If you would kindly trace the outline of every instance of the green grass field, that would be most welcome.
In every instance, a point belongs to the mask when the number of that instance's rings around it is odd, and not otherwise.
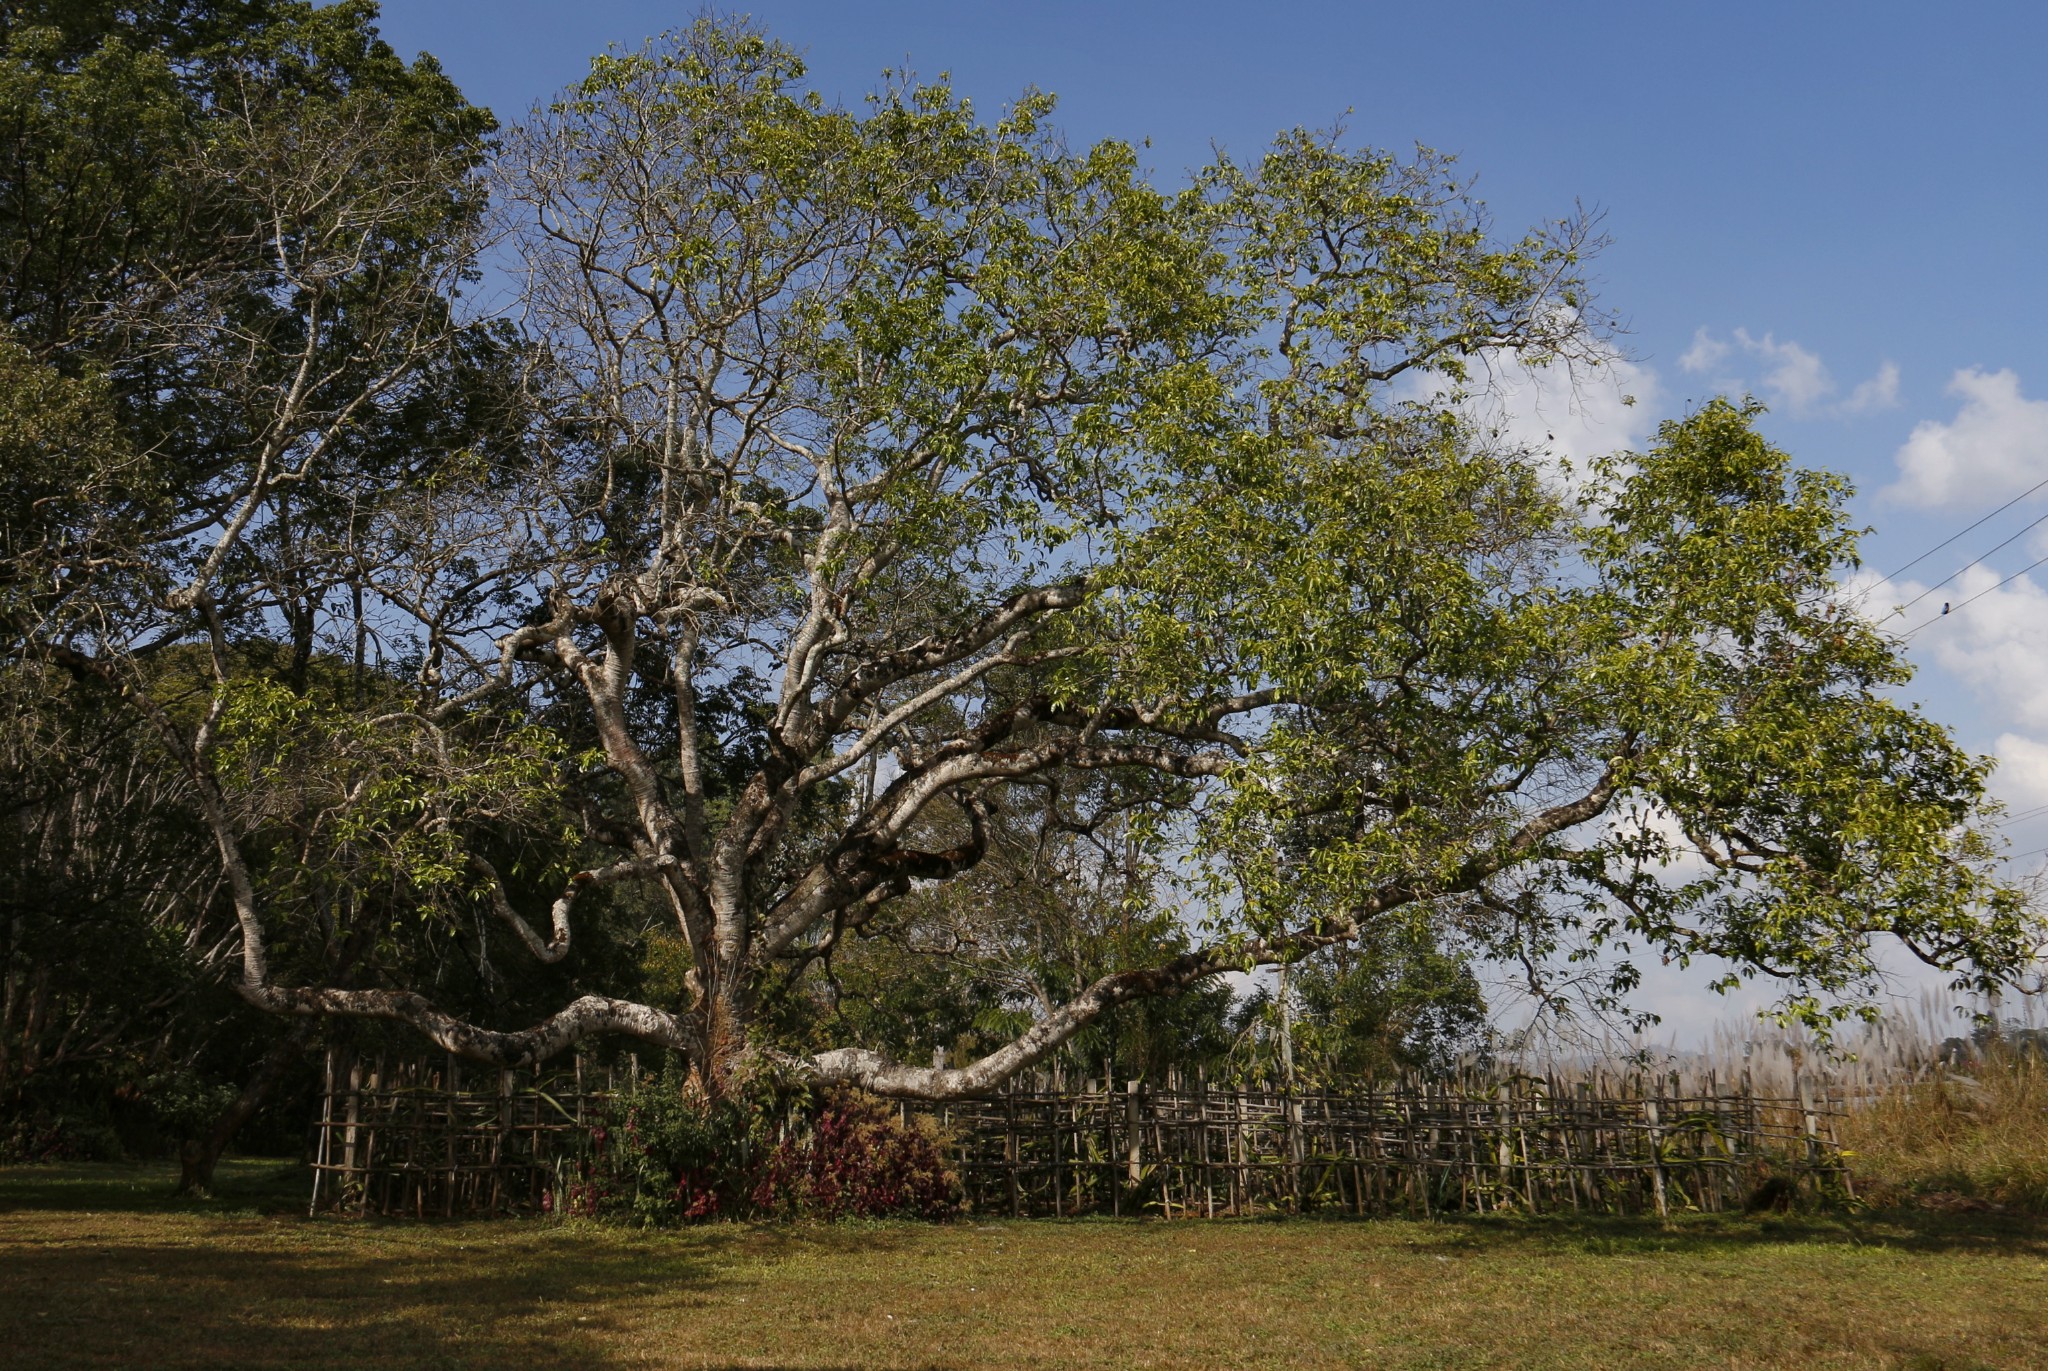
[[[301,1174],[276,1162],[229,1162],[215,1201],[171,1202],[167,1171],[111,1166],[0,1169],[0,1364],[27,1367],[575,1367],[990,1367],[2048,1368],[2048,1221],[1976,1214],[1656,1221],[1014,1221],[840,1226],[717,1225],[663,1233],[537,1221],[407,1224],[304,1219]]]

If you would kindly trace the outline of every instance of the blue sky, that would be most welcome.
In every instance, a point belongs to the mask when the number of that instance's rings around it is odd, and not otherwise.
[[[1802,461],[1851,476],[1872,572],[1887,572],[2048,476],[2048,89],[2048,5],[1844,3],[1296,3],[861,3],[775,0],[743,8],[807,55],[817,88],[855,103],[884,66],[943,72],[990,114],[1029,86],[1054,91],[1070,138],[1149,140],[1148,162],[1167,181],[1209,158],[1212,145],[1250,157],[1281,128],[1346,121],[1354,141],[1402,150],[1419,143],[1457,154],[1506,232],[1583,205],[1600,210],[1613,241],[1596,266],[1602,304],[1628,325],[1610,385],[1643,401],[1624,409],[1607,389],[1530,385],[1509,402],[1578,453],[1639,444],[1656,421],[1720,390],[1751,391],[1774,406],[1766,431]],[[1945,586],[1937,580],[2048,511],[2046,488],[1890,583],[1871,587],[1873,606],[1932,592],[1897,625],[1910,627],[1945,601],[1960,607],[1910,640],[1923,672],[1910,691],[1973,747],[2002,757],[1998,788],[2018,813],[2048,802],[2048,567],[1996,590],[1996,583],[2048,553],[2047,523]],[[467,93],[509,121],[583,72],[591,54],[690,20],[695,8],[624,0],[385,0],[382,31],[401,52],[432,51]],[[1676,1025],[1718,1012],[1673,976],[1651,985]],[[2015,854],[2048,846],[2047,812],[2009,827]]]

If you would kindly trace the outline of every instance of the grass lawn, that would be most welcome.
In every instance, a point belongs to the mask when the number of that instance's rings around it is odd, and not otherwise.
[[[1041,1221],[823,1227],[720,1225],[660,1233],[538,1221],[407,1224],[304,1219],[301,1173],[271,1161],[225,1163],[219,1200],[171,1202],[168,1171],[107,1166],[0,1169],[0,1365],[31,1367],[580,1367],[1028,1367],[2001,1368],[2048,1368],[2048,1221],[1915,1214],[1805,1219],[1688,1218],[1665,1228],[1652,1221]]]

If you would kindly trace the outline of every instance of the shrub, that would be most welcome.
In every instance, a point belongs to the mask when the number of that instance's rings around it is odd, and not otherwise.
[[[939,1135],[921,1119],[905,1123],[886,1105],[870,1096],[849,1092],[832,1096],[812,1117],[808,1130],[785,1137],[771,1154],[751,1197],[756,1209],[764,1213],[829,1220],[894,1217],[940,1219],[959,1213],[962,1191],[958,1177],[946,1163]]]
[[[693,1078],[673,1069],[653,1081],[636,1086],[618,1096],[588,1134],[585,1150],[562,1194],[561,1209],[570,1216],[626,1216],[651,1225],[743,1215],[752,1186],[752,1174],[766,1143],[760,1121],[743,1103],[710,1097]]]
[[[0,1122],[0,1164],[117,1160],[124,1155],[120,1141],[112,1128],[102,1122],[40,1112]]]
[[[822,1219],[905,1217],[939,1219],[958,1213],[961,1194],[958,1178],[945,1163],[940,1137],[921,1122],[906,1124],[873,1097],[842,1092],[824,1100],[763,1080],[735,1096],[711,1098],[693,1078],[673,1070],[618,1097],[588,1135],[586,1146],[551,1207],[571,1216],[613,1216],[659,1225],[763,1215]]]

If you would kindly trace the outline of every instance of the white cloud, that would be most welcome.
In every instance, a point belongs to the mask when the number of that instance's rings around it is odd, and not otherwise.
[[[1964,571],[1953,583],[1929,596],[1895,624],[1912,635],[1912,647],[1995,703],[2006,718],[2028,729],[2048,730],[2048,692],[2041,688],[2048,679],[2048,592],[2026,575],[1999,589],[2004,574],[1980,565]],[[1906,583],[1894,588],[1895,595],[1912,585]],[[1956,606],[1951,613],[1942,613],[1946,605]]]
[[[1835,388],[1834,381],[1819,356],[1792,342],[1779,343],[1767,332],[1761,339],[1753,338],[1742,328],[1735,331],[1736,342],[1745,350],[1768,365],[1761,379],[1762,387],[1777,404],[1798,418],[1812,415]]]
[[[1899,404],[1899,390],[1900,372],[1896,364],[1888,361],[1882,363],[1877,374],[1858,385],[1840,407],[1844,413],[1855,414],[1877,409],[1892,408]]]
[[[1999,735],[1994,748],[1999,764],[1994,777],[1994,790],[2014,811],[2022,813],[2048,803],[2048,744],[2019,734],[2007,732]]]
[[[1991,779],[1992,792],[2008,806],[1999,828],[2006,843],[2006,860],[2016,863],[2015,872],[2039,868],[2048,849],[2048,744],[2028,736],[2009,732],[1999,735],[1994,750],[1998,765]]]
[[[1956,372],[1947,392],[1962,399],[1955,418],[1946,422],[1927,420],[1916,426],[1895,457],[1902,478],[1881,493],[1888,500],[1923,507],[1982,502],[2016,493],[2048,477],[2048,401],[2026,399],[2017,376],[2010,368],[1990,373],[1973,368]]]
[[[1856,386],[1846,398],[1836,399],[1840,392],[1835,379],[1819,355],[1792,341],[1779,342],[1771,332],[1756,338],[1744,328],[1735,329],[1731,342],[1717,339],[1704,326],[1696,331],[1691,347],[1679,359],[1680,368],[1691,374],[1714,372],[1739,351],[1764,365],[1756,384],[1774,406],[1797,418],[1846,417],[1898,404],[1899,371],[1895,363],[1884,362],[1875,375]],[[1750,388],[1742,377],[1719,378],[1714,384],[1727,392]]]
[[[1728,343],[1713,338],[1708,329],[1703,326],[1696,330],[1692,346],[1679,359],[1679,367],[1690,375],[1712,371],[1726,359],[1732,349]]]
[[[1656,371],[1632,361],[1610,348],[1591,358],[1532,367],[1512,353],[1482,353],[1471,362],[1467,381],[1459,384],[1437,373],[1409,372],[1394,383],[1393,394],[1400,401],[1430,405],[1449,404],[1504,447],[1530,452],[1546,479],[1565,492],[1586,476],[1592,459],[1642,448],[1656,427],[1660,388]]]
[[[2014,812],[2048,806],[2048,744],[2006,725],[2048,730],[2048,702],[2040,688],[2048,673],[2048,591],[2025,574],[2002,586],[2007,574],[1987,567],[1972,567],[1950,582],[1932,586],[1911,580],[1890,581],[1866,570],[1854,574],[1845,583],[1845,600],[1878,627],[1906,638],[1916,655],[1972,688],[1988,705],[1986,722],[2003,727],[1992,749],[1999,763],[1990,787]]]
[[[1651,864],[1660,879],[1676,884],[1705,877],[1713,869],[1688,837],[1678,819],[1666,806],[1653,798],[1636,798],[1605,817],[1602,826],[1607,833],[1660,839],[1668,847],[1668,856]]]
[[[1916,583],[1894,581],[1866,567],[1855,570],[1842,579],[1843,602],[1874,625],[1892,627],[1892,631],[1898,631],[1894,611],[1895,607],[1919,594],[1924,587]]]

